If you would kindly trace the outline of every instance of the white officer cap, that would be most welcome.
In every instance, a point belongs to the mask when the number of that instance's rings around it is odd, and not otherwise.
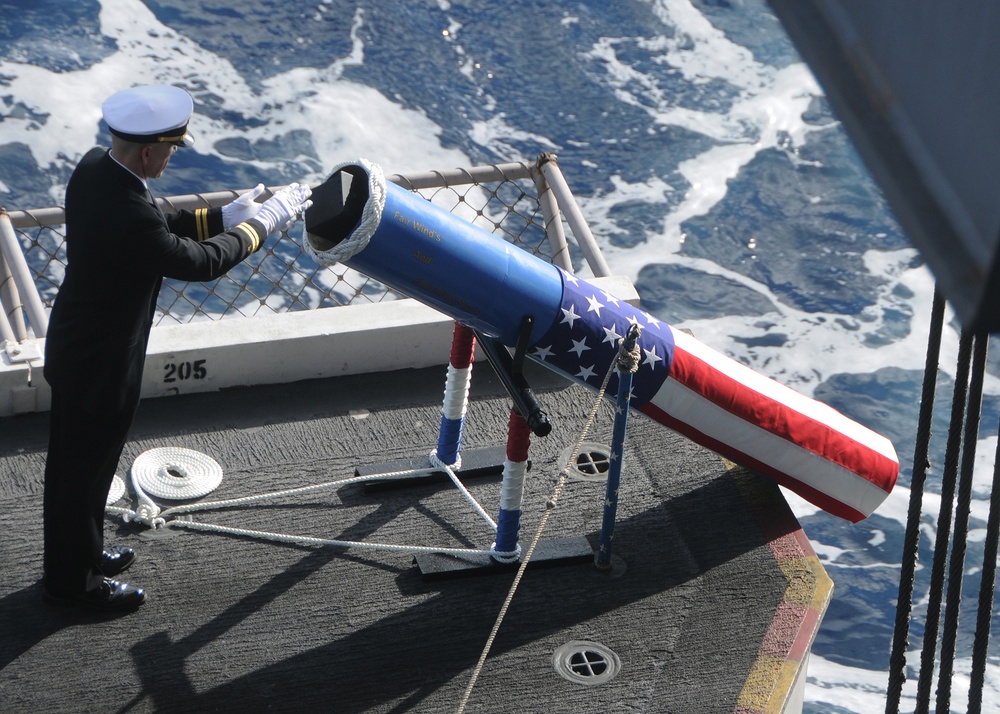
[[[117,92],[104,101],[102,108],[103,116],[112,134],[136,143],[153,143],[166,142],[184,146],[191,146],[195,139],[186,129],[193,111],[193,100],[186,91],[178,87],[167,85],[152,85],[135,87]]]

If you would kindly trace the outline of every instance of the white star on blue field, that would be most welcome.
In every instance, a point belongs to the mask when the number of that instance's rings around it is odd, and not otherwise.
[[[559,312],[551,327],[533,346],[530,356],[598,389],[618,352],[619,343],[633,323],[642,330],[638,342],[641,352],[639,368],[633,379],[632,402],[637,405],[647,402],[658,390],[669,374],[674,345],[670,329],[660,321],[571,274],[561,271],[563,279],[563,294]],[[617,374],[609,382],[609,390],[617,390]]]

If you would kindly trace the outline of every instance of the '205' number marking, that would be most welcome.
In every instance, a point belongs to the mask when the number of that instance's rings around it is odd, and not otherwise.
[[[205,366],[206,360],[202,359],[192,362],[166,363],[165,368],[164,383],[171,383],[179,380],[182,381],[190,379],[203,379],[207,377],[207,370]]]

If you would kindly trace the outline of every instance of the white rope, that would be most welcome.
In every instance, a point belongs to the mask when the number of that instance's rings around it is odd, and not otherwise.
[[[154,496],[171,500],[183,500],[202,497],[215,490],[221,484],[223,476],[221,465],[209,456],[195,450],[179,447],[158,447],[143,452],[135,460],[132,466],[133,483],[138,485],[141,490]]]
[[[431,464],[436,466],[440,469],[445,471],[456,487],[479,514],[490,526],[495,534],[498,527],[496,523],[475,499],[462,483],[449,465],[445,464],[439,459],[435,450],[430,453],[429,457]]]
[[[153,528],[170,527],[259,538],[279,542],[331,546],[349,549],[368,549],[412,553],[448,554],[458,556],[497,556],[504,558],[519,555],[520,547],[517,552],[497,552],[492,549],[442,548],[428,546],[400,545],[334,540],[269,532],[175,519],[180,514],[242,506],[257,502],[341,487],[357,483],[371,482],[432,473],[444,470],[481,516],[485,518],[495,533],[497,526],[460,482],[451,467],[441,463],[434,453],[430,459],[433,466],[353,477],[317,484],[231,499],[178,505],[163,510],[145,493],[144,486],[157,496],[164,492],[189,494],[205,490],[209,482],[221,483],[221,467],[209,457],[192,450],[173,447],[163,447],[142,452],[132,466],[132,483],[140,503],[136,510],[108,505],[105,512],[120,516],[127,522],[140,522]],[[181,481],[179,486],[166,479]]]
[[[174,520],[167,523],[166,527],[181,528],[233,535],[251,537],[285,543],[339,547],[347,549],[372,550],[379,550],[406,553],[448,554],[460,557],[479,556],[492,556],[494,552],[488,549],[481,550],[473,549],[454,548],[347,541],[276,533],[192,521]],[[506,552],[499,555],[511,555]]]
[[[348,237],[327,249],[316,248],[314,241],[321,246],[329,242],[324,239],[306,232],[303,242],[304,251],[320,265],[327,266],[347,260],[363,250],[367,245],[380,223],[386,195],[386,182],[381,167],[364,159],[337,164],[331,172],[331,177],[347,166],[360,166],[368,172],[368,189],[369,197],[365,204],[360,221]]]
[[[123,497],[125,493],[125,484],[122,478],[115,473],[106,499],[106,506],[115,503]]]
[[[231,499],[216,501],[184,504],[166,509],[160,514],[164,517],[173,516],[178,514],[209,510],[214,510],[236,506],[241,506],[261,501],[296,495],[359,483],[383,480],[389,480],[403,476],[422,473],[433,473],[439,469],[429,468],[396,471],[348,478],[323,483]]]
[[[150,527],[166,526],[165,519],[179,514],[241,506],[260,501],[348,485],[355,483],[392,479],[407,475],[435,472],[439,469],[427,467],[420,469],[403,470],[343,479],[324,483],[232,499],[178,505],[162,511],[142,490],[133,478],[133,484],[141,505],[135,510],[116,507],[106,507],[107,512],[122,516],[125,521],[141,522]]]

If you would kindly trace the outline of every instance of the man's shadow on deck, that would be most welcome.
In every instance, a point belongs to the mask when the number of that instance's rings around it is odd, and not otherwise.
[[[90,623],[100,623],[126,616],[130,613],[103,612],[54,606],[44,602],[42,580],[12,593],[0,599],[0,671],[33,647],[65,628]]]

